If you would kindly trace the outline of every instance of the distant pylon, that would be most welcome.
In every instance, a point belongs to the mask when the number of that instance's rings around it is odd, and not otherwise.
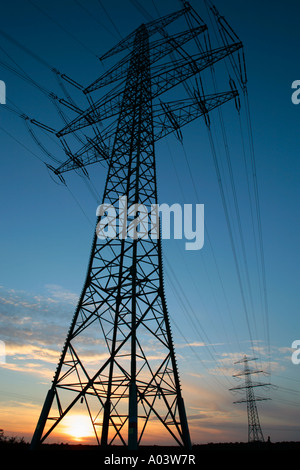
[[[255,396],[254,391],[254,387],[264,386],[271,385],[266,383],[253,383],[251,375],[253,374],[262,373],[262,370],[258,370],[250,369],[248,362],[251,361],[257,360],[257,358],[252,358],[250,359],[245,355],[243,359],[234,364],[244,363],[244,371],[233,375],[233,377],[238,377],[245,376],[245,385],[236,387],[230,389],[231,391],[242,390],[246,390],[246,398],[238,401],[233,402],[236,404],[239,403],[247,403],[248,425],[248,442],[264,442],[264,437],[261,429],[256,403],[256,401],[268,400],[270,398],[264,398]]]

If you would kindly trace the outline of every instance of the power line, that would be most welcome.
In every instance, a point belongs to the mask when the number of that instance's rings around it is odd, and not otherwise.
[[[269,352],[269,359],[270,357],[270,350],[269,315],[269,311],[267,295],[266,273],[262,231],[262,225],[260,211],[259,195],[256,170],[254,146],[252,127],[248,95],[246,83],[247,83],[247,77],[244,53],[242,53],[239,66],[235,62],[234,58],[230,56],[229,60],[235,74],[241,85],[243,94],[246,113],[247,125],[250,151],[252,171],[252,178],[254,190],[255,208],[256,212],[258,233],[260,252],[260,258],[262,274],[262,287],[264,295],[264,315],[266,334],[266,340]],[[209,0],[204,0],[205,5],[213,28],[216,39],[218,40],[218,36],[214,24],[216,24],[222,41],[224,44],[228,44],[227,39],[231,34],[238,38],[223,16],[221,16],[214,5]]]
[[[97,57],[97,55],[88,45],[83,42],[76,36],[59,23],[59,22],[50,15],[42,8],[31,0],[27,0],[27,1],[43,14],[46,17],[55,24],[63,31],[68,35],[74,40],[80,44],[84,49],[95,57]]]
[[[223,281],[217,261],[216,257],[215,252],[208,227],[206,222],[204,229],[205,229],[205,238],[208,242],[215,267],[220,284],[225,303],[231,323],[232,330],[235,336],[237,344],[240,346],[239,340],[233,320],[229,303],[227,295],[225,290]],[[193,174],[185,148],[183,143],[181,147],[184,154],[185,161],[187,165],[193,188],[196,196],[196,200],[200,201],[200,198]],[[179,186],[182,193],[185,199],[183,188],[176,169],[173,157],[169,148],[169,150]],[[204,257],[202,257],[202,264],[205,270],[206,276],[210,284],[212,293],[213,293],[212,284],[210,281],[210,278]],[[199,295],[199,285],[196,290]],[[193,277],[193,284],[195,281]],[[217,303],[215,297],[215,301],[217,305]]]
[[[117,27],[111,16],[108,11],[104,6],[102,1],[100,0],[98,0],[98,2],[101,7],[107,16],[112,25],[120,39],[122,39],[122,36],[119,29]]]
[[[36,158],[43,163],[45,163],[39,155],[38,155],[30,149],[23,143],[8,131],[2,127],[0,127],[1,131],[5,133],[12,139],[20,145],[27,151],[33,155]]]

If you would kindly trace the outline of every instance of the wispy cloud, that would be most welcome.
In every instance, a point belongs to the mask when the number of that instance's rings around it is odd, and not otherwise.
[[[66,303],[70,304],[74,306],[77,304],[78,300],[78,295],[62,288],[61,286],[52,284],[47,284],[45,287],[49,292],[53,301],[57,301]]]
[[[48,369],[50,365],[53,371],[53,364],[57,362],[60,350],[64,342],[68,327],[73,314],[75,298],[75,294],[65,291],[57,286],[47,287],[44,295],[38,295],[12,289],[6,289],[0,286],[0,340],[5,343],[6,360],[3,368],[38,374],[45,376],[49,374]]]

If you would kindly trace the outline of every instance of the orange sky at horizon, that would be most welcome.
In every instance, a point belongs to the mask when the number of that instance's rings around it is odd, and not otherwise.
[[[25,442],[30,442],[35,428],[40,410],[40,406],[28,406],[28,404],[20,403],[16,406],[6,407],[6,410],[0,409],[1,417],[1,426],[4,430],[4,435],[10,437],[24,438]],[[96,445],[97,443],[92,427],[91,422],[87,414],[71,414],[66,416],[62,422],[45,441],[45,443],[83,444],[92,445]],[[205,425],[202,427],[197,424],[195,425],[192,420],[189,425],[191,435],[193,444],[198,444],[212,442],[225,442],[233,440],[222,429],[218,430],[214,425],[210,428]],[[157,420],[149,421],[142,441],[142,445],[177,445],[176,441],[168,433]],[[120,445],[120,441],[115,440],[114,445]],[[199,440],[195,437],[199,435]]]
[[[5,401],[0,401],[0,428],[4,430],[5,435],[11,435],[24,438],[28,443],[31,439],[36,425],[59,358],[59,351],[41,343],[33,343],[29,341],[25,344],[19,344],[12,342],[6,345],[6,362],[0,365],[3,376],[3,383],[6,382],[5,388],[9,389],[5,397]],[[192,372],[185,367],[185,359],[182,355],[183,347],[179,343],[177,356],[179,364],[183,395],[189,420],[189,425],[192,442],[198,443],[226,441],[235,437],[226,431],[226,423],[237,421],[237,425],[245,429],[244,435],[246,440],[246,414],[244,409],[237,410],[232,404],[232,398],[229,391],[227,403],[224,409],[224,390],[219,390],[213,383],[213,378],[206,377],[201,373]],[[83,415],[82,408],[78,410],[71,410],[45,442],[87,443],[92,444],[97,444],[91,424],[90,432],[85,435],[86,425],[82,422],[81,427],[73,421],[72,415],[76,414],[79,418]],[[156,419],[149,419],[142,441],[143,444],[154,444],[157,442],[173,445],[177,443],[173,438]],[[102,360],[97,356],[86,356],[86,362],[93,363]],[[203,348],[203,343],[192,344],[194,348]],[[227,374],[232,372],[228,369]],[[241,434],[236,433],[236,437]]]
[[[229,411],[217,406],[220,401],[219,391],[212,394],[212,390],[204,386],[200,389],[194,377],[185,378],[182,388],[187,410],[189,417],[189,425],[192,442],[196,444],[211,442],[225,442],[229,440],[235,440],[239,433],[226,431],[226,425],[230,422],[244,429],[244,436],[246,441],[246,410],[234,408],[229,402]],[[4,435],[24,438],[25,442],[30,442],[39,417],[50,381],[48,381],[52,371],[40,368],[37,374],[37,369],[28,365],[28,369],[21,372],[19,368],[6,364],[2,365],[14,379],[19,380],[21,376],[31,378],[32,382],[37,381],[36,389],[39,393],[39,400],[26,400],[26,395],[22,396],[21,386],[15,393],[11,393],[7,400],[0,403],[0,413],[1,419],[0,428],[4,430]],[[71,410],[45,441],[47,443],[92,444],[97,444],[93,429],[85,406],[84,412],[77,409]],[[174,439],[158,420],[153,417],[148,423],[142,441],[142,445],[178,445]],[[121,443],[116,440],[116,444]]]

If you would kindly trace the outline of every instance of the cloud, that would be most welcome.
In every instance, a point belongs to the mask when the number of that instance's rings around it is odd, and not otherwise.
[[[204,342],[198,341],[193,341],[195,342],[177,343],[175,344],[175,348],[178,349],[190,348],[199,347],[205,347],[210,346],[212,345],[208,345]]]
[[[53,376],[53,368],[48,368],[37,364],[27,363],[25,365],[22,363],[16,364],[18,363],[7,363],[3,365],[0,366],[4,369],[10,370],[11,371],[29,374],[38,376],[42,378],[47,379],[47,382],[51,382],[50,381]]]
[[[0,286],[0,339],[5,345],[5,363],[3,367],[12,370],[38,374],[44,376],[49,376],[49,369],[53,370],[54,364],[58,361],[60,352],[65,340],[74,309],[75,294],[65,291],[57,285],[51,289],[47,288],[46,295],[38,295],[12,289],[6,289]]]
[[[71,305],[76,306],[76,305],[78,301],[78,295],[62,288],[61,286],[52,284],[48,284],[44,287],[46,287],[52,297],[53,301],[57,301],[70,304]]]
[[[188,417],[188,419],[189,421],[202,420],[209,418],[210,415],[206,413],[202,412],[204,413],[193,414],[189,414]]]
[[[70,293],[66,294],[62,289],[59,294],[41,296],[29,293],[23,291],[7,290],[0,288],[0,318],[1,334],[5,334],[9,337],[10,335],[14,336],[19,334],[20,330],[25,334],[31,331],[35,331],[36,326],[43,323],[48,325],[52,323],[58,324],[58,320],[62,326],[66,321],[66,315],[67,313],[69,322],[74,308],[70,302],[72,297]],[[69,301],[66,300],[69,295]],[[73,298],[74,301],[74,293]]]
[[[6,350],[6,356],[8,359],[12,358],[16,360],[36,360],[50,363],[52,364],[57,361],[57,350],[37,346],[29,343],[25,344],[17,344],[9,343],[6,347],[5,352]]]

